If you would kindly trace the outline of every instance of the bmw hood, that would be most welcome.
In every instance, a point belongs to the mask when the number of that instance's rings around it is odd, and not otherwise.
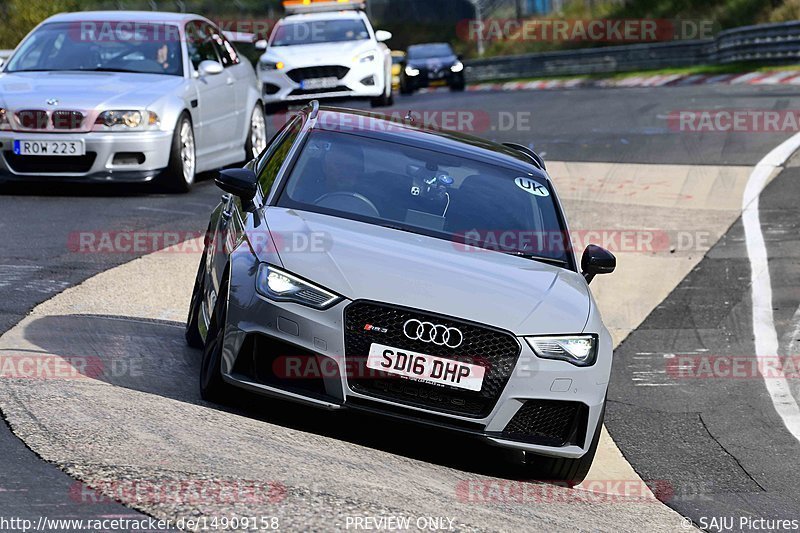
[[[458,243],[365,223],[314,213],[271,207],[266,210],[266,221],[273,238],[283,268],[353,300],[366,299],[429,311],[507,329],[518,335],[549,333],[579,333],[584,330],[590,309],[591,295],[582,277],[577,273],[536,261],[490,251],[467,251]]]
[[[6,107],[14,110],[25,109],[45,109],[49,99],[58,99],[58,108],[81,111],[138,108],[146,108],[164,95],[175,91],[184,81],[183,77],[153,74],[82,72],[71,71],[65,72],[8,73],[0,75],[0,95]]]

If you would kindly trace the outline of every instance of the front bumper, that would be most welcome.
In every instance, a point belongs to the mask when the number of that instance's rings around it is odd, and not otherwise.
[[[579,368],[564,362],[537,358],[523,339],[519,339],[519,350],[507,380],[486,410],[478,415],[462,414],[419,404],[419,398],[391,399],[357,386],[357,382],[363,375],[352,354],[347,353],[345,309],[354,302],[343,302],[326,311],[319,311],[295,304],[274,302],[252,292],[244,302],[232,294],[228,313],[229,327],[226,336],[222,367],[223,379],[234,385],[258,393],[330,409],[354,409],[457,431],[484,438],[498,446],[559,457],[579,458],[588,451],[603,407],[610,373],[611,342],[606,331],[602,333],[598,363],[589,368]],[[417,383],[394,378],[393,383]]]
[[[353,97],[358,98],[372,98],[381,96],[385,90],[385,75],[377,60],[371,63],[346,65],[331,65],[323,67],[287,68],[280,70],[258,70],[259,78],[262,84],[262,98],[265,104],[299,101],[304,101],[312,99]],[[316,77],[337,77],[338,81],[335,87],[328,87],[320,89],[305,89],[303,83],[306,79],[312,79]],[[333,74],[336,70],[340,71]]]
[[[172,142],[172,132],[158,130],[143,132],[97,132],[66,134],[11,132],[0,132],[0,180],[29,180],[35,178],[62,179],[69,181],[151,181],[168,165]],[[79,140],[85,142],[86,156],[18,156],[13,153],[14,140],[67,141]]]

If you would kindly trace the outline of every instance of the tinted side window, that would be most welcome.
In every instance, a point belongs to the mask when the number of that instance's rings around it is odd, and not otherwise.
[[[222,64],[226,67],[239,64],[240,62],[238,53],[234,46],[221,34],[217,33],[214,38],[218,48],[218,52],[222,60]]]
[[[258,164],[258,180],[264,199],[268,196],[276,178],[289,152],[300,134],[302,127],[302,117],[296,117],[291,121],[277,134],[268,147],[263,157]]]
[[[195,69],[197,69],[202,61],[209,60],[220,62],[220,58],[217,53],[216,48],[216,44],[213,38],[213,30],[205,23],[195,21],[187,24],[186,28],[187,40],[187,46],[189,57]]]

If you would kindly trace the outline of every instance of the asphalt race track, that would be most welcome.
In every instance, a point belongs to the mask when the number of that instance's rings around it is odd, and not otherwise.
[[[202,232],[221,192],[207,179],[186,197],[151,194],[143,187],[2,186],[0,273],[0,332],[10,332],[0,350],[32,349],[55,354],[133,354],[142,365],[144,375],[112,377],[99,383],[0,383],[0,406],[14,430],[0,424],[0,449],[6,451],[0,471],[0,515],[64,517],[136,516],[136,510],[110,501],[88,505],[76,497],[73,477],[93,482],[205,475],[283,483],[287,494],[269,507],[287,530],[343,528],[345,515],[369,512],[414,515],[455,514],[461,529],[591,530],[680,529],[682,522],[656,504],[518,505],[483,506],[457,498],[457,485],[475,478],[518,480],[512,464],[487,458],[493,449],[468,441],[454,450],[447,436],[356,416],[340,417],[246,397],[226,409],[202,403],[195,388],[200,356],[182,345],[180,323],[196,257],[151,257],[129,264],[143,253],[76,253],[71,246],[78,232],[153,231]],[[680,357],[731,356],[753,359],[755,353],[748,256],[740,217],[742,190],[753,166],[792,133],[688,133],[671,130],[665,117],[680,109],[798,109],[800,97],[783,87],[709,86],[638,89],[588,89],[502,93],[435,93],[396,99],[395,112],[469,111],[479,117],[475,135],[530,145],[546,157],[574,227],[692,229],[713,235],[707,245],[648,254],[623,249],[618,273],[591,285],[617,342],[606,425],[617,446],[642,479],[670,487],[664,503],[698,525],[714,515],[797,519],[799,506],[796,465],[800,447],[776,411],[762,375],[683,377],[670,361]],[[792,161],[763,191],[760,209],[772,283],[775,321],[782,355],[798,355],[800,336],[797,199],[800,168]],[[221,512],[211,505],[145,504],[133,506],[156,517]],[[76,285],[26,321],[23,328],[11,329],[37,306]],[[145,266],[158,273],[158,282],[141,284]],[[699,204],[695,183],[709,183]],[[796,376],[788,383],[795,399],[800,399]],[[97,301],[84,299],[96,287]],[[594,479],[617,479],[600,472]],[[277,430],[264,435],[264,424]],[[316,475],[316,486],[303,484]]]

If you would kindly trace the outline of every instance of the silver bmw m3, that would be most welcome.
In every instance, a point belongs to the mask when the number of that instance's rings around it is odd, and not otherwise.
[[[160,181],[176,192],[190,189],[197,173],[254,158],[266,145],[266,124],[254,69],[219,29],[206,19],[196,15],[152,12],[83,12],[53,16],[42,23],[22,41],[0,74],[0,180],[31,180],[35,178],[99,181]]]
[[[595,275],[613,272],[617,260],[607,250],[589,244],[578,263],[560,203],[541,157],[521,145],[502,145],[454,133],[437,131],[359,111],[324,108],[312,103],[278,132],[263,154],[243,169],[223,170],[216,182],[227,193],[210,218],[208,243],[199,267],[186,328],[188,344],[204,349],[199,389],[206,400],[224,401],[234,387],[330,409],[354,409],[470,433],[507,448],[521,450],[540,477],[580,482],[589,470],[598,444],[612,362],[612,343],[588,286]]]

